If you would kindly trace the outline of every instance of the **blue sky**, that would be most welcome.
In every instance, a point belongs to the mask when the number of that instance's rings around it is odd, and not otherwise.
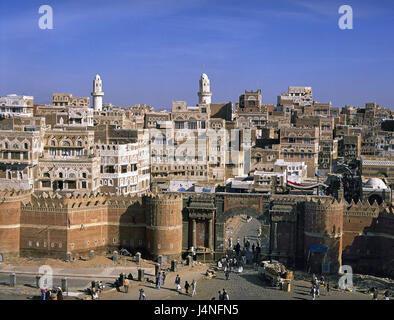
[[[372,100],[386,107],[394,107],[394,2],[390,0],[369,1],[365,0],[236,0],[119,0],[105,1],[43,0],[15,1],[0,0],[0,95],[12,93],[34,95],[36,103],[49,103],[53,92],[71,93],[75,96],[90,96],[94,74],[99,73],[103,80],[104,102],[111,102],[116,105],[129,106],[136,103],[147,103],[159,109],[169,107],[172,100],[186,100],[190,106],[197,103],[198,80],[203,70],[210,76],[214,102],[235,102],[244,90],[262,89],[263,103],[276,103],[276,97],[290,85],[312,86],[315,100],[323,102],[332,101],[333,105],[340,107],[346,104],[361,106]],[[338,25],[338,9],[343,3],[353,7],[354,30],[339,30]],[[44,4],[52,5],[54,30],[41,30],[38,26],[39,15],[38,8]]]

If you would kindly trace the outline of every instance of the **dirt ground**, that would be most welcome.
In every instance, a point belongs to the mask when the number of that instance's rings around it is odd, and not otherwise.
[[[394,292],[394,280],[389,278],[385,278],[369,275],[353,274],[352,280],[354,289],[358,292],[365,292],[373,287],[377,288],[379,292],[384,292],[388,287],[393,294]],[[294,272],[294,279],[310,281],[312,275],[305,272],[299,271]],[[339,275],[332,275],[326,276],[326,280],[328,280],[333,287],[337,285],[339,280],[341,276]],[[321,275],[315,275],[319,278]]]
[[[114,266],[112,259],[112,255],[105,256],[101,255],[97,255],[92,259],[77,259],[73,261],[69,262],[63,261],[65,260],[46,258],[24,258],[20,257],[8,258],[5,262],[6,264],[16,266],[34,266],[49,265],[54,268],[92,268],[109,267]],[[133,257],[119,256],[117,266],[137,266]],[[143,259],[142,258],[140,266],[145,267],[153,267],[155,262]]]

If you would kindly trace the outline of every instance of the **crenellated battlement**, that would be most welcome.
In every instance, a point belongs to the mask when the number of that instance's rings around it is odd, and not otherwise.
[[[375,202],[371,204],[367,201],[358,201],[356,204],[353,200],[349,203],[345,201],[344,208],[344,216],[356,216],[371,217],[375,217],[379,216],[379,214],[384,212],[389,208],[384,202],[380,205]]]
[[[318,207],[322,209],[331,210],[341,208],[343,207],[344,203],[342,200],[338,200],[333,197],[329,196],[307,196],[305,200],[305,204],[309,206],[311,206]]]
[[[0,189],[0,205],[3,203],[14,202],[21,201],[23,202],[27,200],[32,195],[32,191],[30,190],[21,190],[9,189],[11,190],[6,189],[2,189],[1,191]]]

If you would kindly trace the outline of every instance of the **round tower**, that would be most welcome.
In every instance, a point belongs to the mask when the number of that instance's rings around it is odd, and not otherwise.
[[[312,197],[305,202],[304,249],[304,255],[307,267],[310,272],[321,273],[328,273],[328,267],[330,273],[336,273],[341,265],[342,261],[342,245],[343,223],[343,202],[339,202],[333,198],[327,197]]]
[[[147,241],[147,250],[156,258],[160,255],[165,256],[169,259],[176,259],[180,257],[182,252],[182,217],[183,201],[181,195],[169,194],[158,194],[158,195],[146,197],[147,215],[146,231]]]
[[[210,81],[208,77],[205,73],[203,73],[199,81],[199,90],[198,94],[199,100],[199,104],[211,104],[211,100],[212,94],[210,91]]]
[[[102,109],[102,102],[104,94],[104,92],[102,92],[102,81],[99,75],[97,73],[93,81],[93,90],[91,94],[93,98],[93,107],[95,111],[101,111]]]
[[[31,190],[22,191],[8,190],[1,190],[0,193],[0,261],[3,261],[9,257],[19,257],[21,249],[26,246],[26,235],[21,232],[20,224],[24,222],[24,219],[21,208],[21,204],[29,201],[31,197]]]

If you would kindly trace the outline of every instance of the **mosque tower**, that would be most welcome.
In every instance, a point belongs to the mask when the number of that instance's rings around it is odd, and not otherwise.
[[[205,73],[203,73],[199,81],[199,90],[198,94],[199,100],[199,104],[211,104],[211,100],[212,94],[210,91],[210,81],[208,77]]]
[[[102,109],[102,101],[104,94],[104,92],[102,92],[102,81],[99,75],[97,73],[93,82],[93,90],[91,94],[93,98],[93,107],[95,111],[101,111]]]

